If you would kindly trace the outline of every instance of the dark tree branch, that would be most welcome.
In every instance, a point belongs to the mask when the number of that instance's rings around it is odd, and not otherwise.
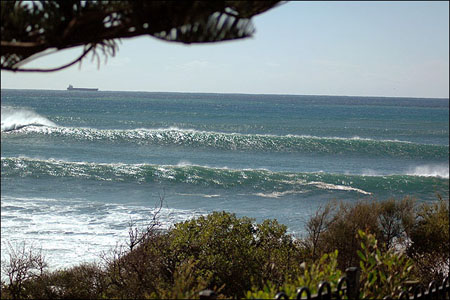
[[[28,69],[10,68],[6,67],[1,69],[16,72],[52,72],[64,69],[81,61],[89,52],[95,48],[95,46],[90,46],[89,48],[84,51],[83,52],[78,58],[71,62],[67,64],[63,65],[59,67],[48,69]]]
[[[125,38],[147,35],[166,41],[184,43],[206,43],[224,41],[249,37],[255,32],[250,18],[276,6],[280,2],[276,0],[258,1],[147,1],[140,0],[130,1],[106,1],[54,0],[52,1],[9,1],[1,2],[1,69],[16,72],[51,72],[66,68],[81,60],[88,53],[83,53],[79,58],[61,67],[49,69],[23,69],[20,65],[35,58],[37,54],[49,49],[61,50],[74,47],[91,45],[87,52],[96,50],[99,46],[105,55],[114,55],[117,47],[115,40]]]

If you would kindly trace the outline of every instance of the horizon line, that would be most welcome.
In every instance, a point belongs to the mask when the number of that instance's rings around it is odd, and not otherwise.
[[[449,100],[449,97],[430,97],[408,96],[386,96],[364,95],[340,95],[318,94],[295,94],[263,93],[255,93],[233,92],[195,92],[189,91],[185,92],[175,91],[177,92],[163,91],[154,91],[132,90],[102,90],[99,88],[98,92],[125,92],[156,93],[168,93],[191,94],[218,94],[241,95],[263,95],[286,96],[302,96],[325,97],[353,97],[376,98],[392,98],[427,99],[434,99]],[[58,91],[68,91],[65,89],[48,89],[20,88],[22,89],[14,88],[0,88],[0,90],[23,90]]]

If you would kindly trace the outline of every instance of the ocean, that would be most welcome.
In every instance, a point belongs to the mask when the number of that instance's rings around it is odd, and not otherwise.
[[[142,227],[157,209],[162,198],[163,207],[157,216],[165,229],[175,223],[212,212],[224,210],[261,221],[270,217],[286,225],[289,232],[300,237],[304,234],[305,223],[318,208],[333,200],[352,201],[373,201],[410,196],[421,202],[437,201],[437,194],[449,199],[449,99],[407,98],[184,93],[125,92],[107,91],[92,92],[43,90],[1,90],[1,238],[2,260],[7,259],[7,246],[25,244],[41,249],[51,268],[68,267],[82,262],[98,260],[101,253],[126,242],[130,221]]]

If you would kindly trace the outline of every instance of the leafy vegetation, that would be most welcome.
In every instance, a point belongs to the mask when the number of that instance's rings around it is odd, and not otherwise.
[[[337,268],[337,262],[338,252],[337,250],[329,254],[324,254],[318,261],[309,264],[303,263],[297,277],[292,280],[287,279],[285,283],[280,286],[278,286],[271,281],[267,281],[263,288],[259,289],[256,287],[246,293],[246,298],[251,299],[273,299],[279,291],[283,291],[290,298],[295,299],[297,294],[297,289],[300,287],[306,287],[313,293],[317,293],[317,288],[321,281],[328,281],[333,289],[336,287],[339,280],[343,275],[342,271]]]
[[[371,299],[379,297],[381,295],[388,295],[392,297],[396,296],[398,297],[403,290],[405,282],[409,279],[413,266],[412,260],[407,257],[402,253],[396,253],[392,248],[386,251],[381,252],[376,239],[374,235],[366,233],[360,230],[359,235],[362,240],[361,245],[361,250],[357,251],[360,261],[359,265],[361,269],[361,299]]]
[[[89,53],[100,63],[99,51],[106,57],[114,56],[118,48],[117,39],[148,35],[168,42],[193,43],[207,43],[246,38],[252,36],[254,29],[251,18],[276,6],[279,1],[185,1],[181,2],[163,1],[84,1],[78,0],[64,1],[49,0],[45,1],[1,1],[1,44],[2,48],[0,66],[2,70],[44,72],[61,70],[82,60]],[[52,50],[51,53],[78,46],[84,46],[80,56],[69,63],[53,69],[39,69],[22,68],[23,64],[44,54],[45,50]]]
[[[82,264],[71,268],[50,272],[40,254],[34,254],[24,246],[19,250],[10,249],[10,261],[2,264],[2,270],[9,282],[2,282],[2,299],[37,298],[55,299],[68,298],[196,298],[201,290],[212,289],[221,297],[232,298],[272,298],[281,291],[294,298],[299,287],[306,285],[314,294],[320,281],[327,280],[334,289],[347,266],[357,266],[361,269],[360,284],[360,296],[367,298],[383,295],[398,297],[406,281],[438,279],[448,272],[449,260],[448,256],[449,212],[448,202],[441,200],[431,204],[418,204],[408,198],[400,201],[390,200],[379,202],[359,202],[354,204],[332,203],[317,212],[307,223],[307,236],[300,239],[288,234],[286,226],[274,220],[266,220],[259,224],[253,219],[224,212],[218,212],[177,224],[165,231],[159,229],[155,218],[150,226],[142,230],[131,228],[128,246],[117,247],[97,264]]]
[[[397,201],[393,199],[377,202],[373,201],[369,202],[359,202],[352,204],[331,202],[317,212],[307,223],[307,229],[308,235],[303,242],[305,247],[309,252],[312,259],[316,259],[326,253],[333,252],[336,248],[339,252],[338,264],[340,269],[344,269],[351,266],[357,266],[359,263],[359,258],[356,251],[360,249],[360,242],[358,239],[358,230],[363,230],[372,233],[380,243],[381,250],[385,251],[397,247],[405,247],[407,241],[413,224],[417,214],[415,207],[415,201],[409,198],[404,198],[403,200]]]
[[[441,280],[444,278],[444,274],[449,272],[450,268],[450,261],[449,208],[449,202],[439,197],[439,201],[434,203],[423,203],[417,213],[416,222],[411,226],[411,230],[409,235],[410,243],[407,248],[407,253],[413,260],[416,267],[417,276],[422,278],[424,281]]]

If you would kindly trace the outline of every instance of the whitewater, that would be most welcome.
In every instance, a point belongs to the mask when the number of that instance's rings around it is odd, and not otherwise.
[[[437,201],[438,195],[449,198],[449,99],[266,95],[48,91],[44,90],[1,90],[1,206],[2,260],[7,259],[6,250],[9,244],[26,243],[42,249],[52,268],[67,267],[83,261],[96,261],[100,254],[127,240],[129,222],[143,227],[164,199],[159,216],[162,226],[167,228],[178,222],[219,210],[224,210],[261,220],[271,218],[287,225],[290,233],[303,235],[305,222],[316,210],[331,200],[353,201],[373,201],[410,196],[421,202]]]

